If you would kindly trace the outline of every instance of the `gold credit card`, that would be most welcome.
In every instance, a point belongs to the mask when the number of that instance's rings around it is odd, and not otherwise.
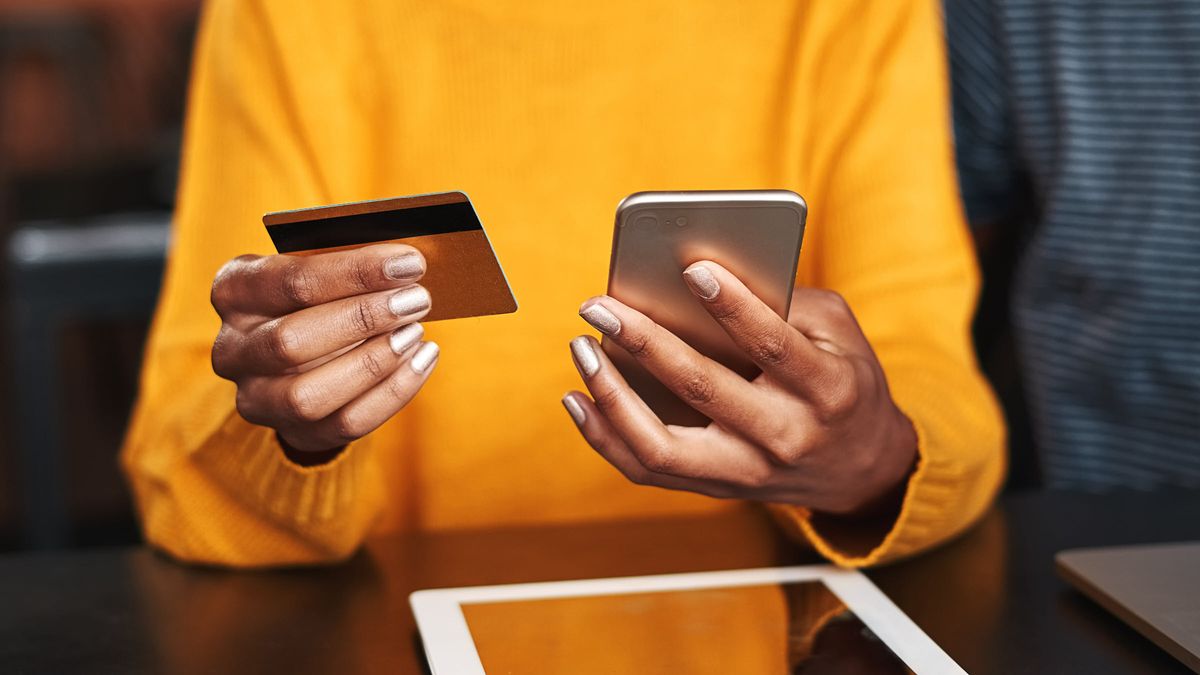
[[[423,322],[516,312],[517,303],[480,220],[466,194],[454,191],[449,192],[357,202],[268,213],[262,217],[278,253],[304,255],[351,249],[378,243],[401,243],[417,248],[427,260],[427,272],[419,283],[430,291],[432,308]]]

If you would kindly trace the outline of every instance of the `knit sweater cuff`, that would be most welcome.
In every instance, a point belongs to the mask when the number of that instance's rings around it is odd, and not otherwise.
[[[248,509],[260,512],[269,519],[290,528],[320,529],[322,525],[342,522],[357,506],[357,499],[362,497],[360,485],[366,472],[370,450],[368,437],[352,443],[328,463],[307,467],[301,466],[287,459],[274,430],[248,423],[234,412],[220,428],[215,438],[198,450],[194,458],[199,468],[207,473]]]
[[[851,551],[835,543],[852,539],[855,532],[847,531],[855,526],[842,521],[822,521],[820,529],[814,524],[812,514],[808,509],[790,505],[771,505],[772,512],[787,527],[803,537],[822,555],[837,565],[847,567],[866,567],[912,554],[935,543],[946,528],[945,519],[954,502],[957,484],[962,480],[961,471],[954,460],[929,453],[927,435],[919,422],[913,420],[918,435],[918,464],[906,483],[904,496],[898,515],[882,538]]]

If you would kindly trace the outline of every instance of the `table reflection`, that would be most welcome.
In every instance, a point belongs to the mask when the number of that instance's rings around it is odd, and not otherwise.
[[[136,559],[130,570],[146,629],[151,635],[158,672],[179,675],[261,673],[375,673],[373,665],[404,659],[411,648],[401,643],[409,636],[392,632],[398,624],[397,613],[409,611],[403,599],[384,593],[383,575],[369,556],[360,556],[346,565],[335,568],[278,572],[232,572],[180,566],[159,556],[146,556]]]

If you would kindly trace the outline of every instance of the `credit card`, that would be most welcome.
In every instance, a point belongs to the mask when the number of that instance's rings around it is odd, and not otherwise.
[[[454,191],[314,207],[269,213],[263,216],[263,221],[278,253],[305,255],[352,249],[379,243],[402,243],[416,248],[427,260],[427,272],[419,283],[431,292],[432,308],[423,322],[516,312],[517,303],[481,222],[466,194]]]

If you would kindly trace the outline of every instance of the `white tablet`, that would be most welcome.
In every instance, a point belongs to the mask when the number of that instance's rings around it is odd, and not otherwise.
[[[829,566],[791,567],[430,590],[413,593],[410,601],[434,675],[642,673],[767,675],[799,673],[963,673],[962,669],[861,573]]]

